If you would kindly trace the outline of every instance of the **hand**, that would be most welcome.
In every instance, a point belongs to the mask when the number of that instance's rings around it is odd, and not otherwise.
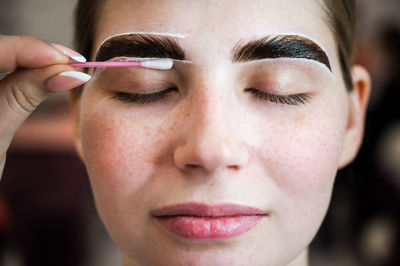
[[[11,143],[13,137],[16,131],[25,120],[39,105],[44,100],[53,93],[59,91],[65,91],[81,85],[90,79],[90,76],[84,73],[75,71],[68,63],[71,57],[76,60],[80,61],[84,61],[84,57],[73,51],[63,46],[54,44],[52,45],[33,37],[23,36],[8,36],[0,35],[0,73],[10,73],[0,80],[0,178],[5,165],[6,153]]]

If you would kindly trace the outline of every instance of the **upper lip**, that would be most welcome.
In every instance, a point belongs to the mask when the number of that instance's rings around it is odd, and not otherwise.
[[[181,203],[183,204],[170,205],[155,209],[151,212],[152,216],[157,217],[180,216],[187,216],[210,217],[239,216],[246,216],[265,215],[269,214],[267,212],[260,209],[248,206],[234,204],[228,203],[212,205],[209,205],[201,203]]]

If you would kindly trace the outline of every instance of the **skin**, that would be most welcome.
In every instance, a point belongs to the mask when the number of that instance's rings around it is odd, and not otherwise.
[[[362,138],[364,115],[370,87],[369,77],[363,68],[355,65],[352,69],[354,88],[351,94],[345,90],[340,71],[334,39],[326,24],[321,21],[325,16],[317,2],[288,0],[284,1],[192,1],[156,1],[118,1],[106,1],[96,35],[96,47],[109,36],[123,32],[136,31],[171,32],[186,34],[186,38],[178,41],[193,64],[182,66],[177,63],[172,72],[159,72],[140,70],[136,76],[127,76],[146,90],[173,84],[180,89],[161,103],[140,106],[119,101],[111,97],[119,88],[115,79],[95,75],[85,88],[81,98],[73,100],[76,123],[76,142],[79,152],[87,167],[99,212],[109,232],[126,256],[126,265],[288,265],[306,265],[306,249],[319,227],[329,203],[332,187],[337,169],[346,165],[354,158]],[[0,171],[4,166],[7,150],[17,129],[34,109],[52,92],[45,84],[60,72],[72,70],[67,64],[68,58],[43,41],[30,37],[0,35],[0,73],[16,70],[0,82]],[[181,238],[163,229],[150,215],[150,211],[163,206],[185,202],[245,204],[268,211],[269,215],[250,231],[237,237],[223,240],[190,240]],[[258,62],[247,64],[231,64],[230,53],[236,42],[270,34],[293,33],[309,37],[319,43],[329,55],[333,71],[333,77],[327,69],[316,63],[278,61],[274,63]],[[281,94],[305,93],[311,96],[305,105],[290,106],[261,101],[243,90],[251,86]],[[156,86],[152,83],[161,76],[163,81]]]
[[[74,100],[77,148],[87,168],[99,213],[107,229],[126,257],[125,265],[289,265],[307,265],[306,256],[307,247],[315,235],[327,211],[337,170],[352,161],[359,147],[362,137],[365,108],[369,93],[369,75],[359,66],[353,67],[354,88],[351,93],[345,89],[339,65],[335,41],[326,23],[322,22],[325,14],[317,1],[308,0],[260,1],[190,1],[148,1],[117,0],[106,2],[100,17],[95,39],[95,48],[110,36],[125,32],[165,32],[185,34],[186,38],[177,40],[192,63],[188,65],[176,64],[174,71],[161,74],[148,70],[137,70],[140,75],[132,76],[133,84],[140,84],[144,91],[137,91],[135,85],[121,90],[112,75],[96,75],[85,87],[80,98]],[[165,230],[151,217],[150,212],[159,207],[186,202],[215,203],[234,203],[252,206],[269,211],[269,216],[261,221],[255,228],[240,236],[222,240],[191,240],[182,238]],[[261,62],[235,64],[231,63],[231,52],[237,42],[271,34],[298,34],[314,40],[324,48],[331,62],[332,71],[310,60]],[[143,105],[122,102],[112,98],[118,90],[134,93],[152,92],[165,83],[154,85],[153,80],[164,79],[180,88],[164,101]],[[254,84],[269,88],[272,83],[278,88],[275,92],[279,94],[305,93],[311,96],[308,103],[292,106],[257,99],[245,92],[245,88]],[[290,78],[273,71],[273,64]]]
[[[2,174],[6,159],[6,153],[17,130],[25,120],[43,100],[53,93],[46,86],[47,81],[54,77],[61,72],[74,70],[73,68],[67,65],[69,58],[49,44],[35,38],[27,36],[6,36],[0,34],[0,73],[12,73],[0,80],[0,177]]]

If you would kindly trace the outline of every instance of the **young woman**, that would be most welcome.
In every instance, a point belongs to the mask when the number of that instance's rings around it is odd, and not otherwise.
[[[351,162],[358,151],[363,134],[364,116],[370,88],[369,76],[361,66],[351,66],[354,42],[354,2],[346,0],[292,0],[228,1],[93,0],[78,2],[76,25],[76,40],[79,51],[92,60],[102,61],[126,58],[171,58],[175,63],[170,71],[141,68],[112,68],[88,70],[91,80],[71,94],[76,126],[76,146],[88,172],[99,213],[108,231],[125,255],[125,265],[307,265],[307,248],[320,226],[328,207],[336,171]],[[80,60],[80,55],[58,45],[52,46],[34,38],[0,36],[0,72],[15,71],[0,82],[0,150],[4,167],[6,150],[16,129],[36,106],[51,93],[70,89],[86,82],[89,77],[67,65],[70,57]]]

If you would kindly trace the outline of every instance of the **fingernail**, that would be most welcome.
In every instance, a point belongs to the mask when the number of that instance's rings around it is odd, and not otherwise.
[[[86,62],[86,58],[77,52],[69,48],[59,44],[51,43],[51,45],[55,47],[55,48],[61,52],[74,60],[74,61],[79,62]]]
[[[14,72],[16,70],[12,70],[14,71],[10,71],[5,73],[0,73],[0,80],[4,79],[5,78]]]
[[[65,91],[79,86],[85,83],[90,80],[91,76],[85,73],[76,71],[67,71],[59,74],[47,80],[45,85],[48,90],[53,91]]]

